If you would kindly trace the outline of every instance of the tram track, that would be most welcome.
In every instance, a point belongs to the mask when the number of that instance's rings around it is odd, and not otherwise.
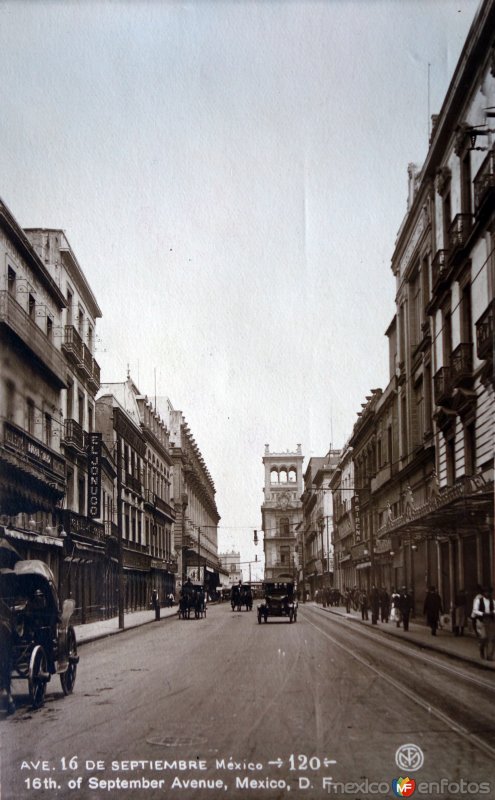
[[[490,703],[485,703],[486,710],[480,707],[480,690],[484,691],[481,698],[485,700],[486,690],[494,691],[493,685],[476,677],[472,676],[413,650],[382,638],[361,628],[357,630],[345,626],[334,618],[323,617],[315,610],[304,609],[301,618],[331,643],[426,712],[440,721],[470,744],[495,759],[495,746],[487,741],[487,735],[495,733]],[[437,667],[442,676],[446,667],[451,676],[468,685],[464,687],[464,692],[476,692],[476,696],[472,698],[473,708],[467,706],[462,694],[462,688],[456,692],[455,687],[449,683],[448,693],[434,672]],[[362,646],[363,642],[393,654],[394,664],[389,657],[385,662],[381,654],[376,664],[377,656]],[[412,655],[428,670],[428,681],[419,669],[411,673],[409,660]],[[338,637],[329,632],[325,626],[338,625]],[[309,618],[314,612],[319,624]],[[395,670],[396,675],[390,674],[390,670]],[[408,660],[400,662],[406,655]],[[402,671],[404,677],[398,677]]]
[[[360,626],[359,631],[359,636],[363,635],[377,644],[381,644],[388,649],[409,656],[449,673],[471,684],[476,685],[495,694],[495,680],[491,681],[483,679],[447,663],[442,662],[438,658],[428,655],[421,650],[416,643],[405,644],[394,641],[392,636],[383,631],[370,631],[365,626]],[[347,627],[347,621],[346,619],[334,614],[331,619],[341,625]],[[316,608],[311,610],[323,618],[328,618],[328,613]],[[441,657],[450,658],[446,653],[440,653]],[[381,638],[386,635],[386,639]]]

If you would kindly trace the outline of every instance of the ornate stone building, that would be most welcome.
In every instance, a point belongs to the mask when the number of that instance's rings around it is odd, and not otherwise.
[[[0,245],[2,265],[0,279],[0,371],[0,508],[2,531],[25,558],[38,558],[47,562],[58,580],[63,556],[63,539],[58,532],[61,508],[66,488],[66,464],[62,446],[64,427],[61,394],[67,387],[67,367],[62,348],[61,332],[67,300],[60,287],[5,204],[0,201]]]
[[[303,476],[302,472],[303,458],[300,444],[295,452],[271,453],[266,443],[263,461],[265,473],[264,500],[261,508],[264,537],[265,581],[293,581],[298,572],[296,527],[302,520],[302,507],[301,498],[303,487]]]

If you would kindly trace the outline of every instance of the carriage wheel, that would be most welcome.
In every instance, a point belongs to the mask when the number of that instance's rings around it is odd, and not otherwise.
[[[28,678],[28,682],[29,692],[33,708],[37,709],[43,705],[45,696],[47,682],[50,678],[47,668],[47,660],[45,652],[41,645],[37,645],[33,650],[31,655]]]
[[[73,627],[69,627],[67,638],[68,660],[68,667],[66,671],[60,674],[60,677],[62,688],[64,695],[71,694],[75,685],[78,661],[76,637]]]

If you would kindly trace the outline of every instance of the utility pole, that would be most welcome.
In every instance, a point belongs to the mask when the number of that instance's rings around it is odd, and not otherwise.
[[[201,540],[201,528],[202,527],[198,526],[198,581],[200,581],[201,569],[201,560],[200,556]]]

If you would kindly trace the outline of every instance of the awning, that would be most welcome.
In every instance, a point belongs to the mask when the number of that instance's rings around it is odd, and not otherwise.
[[[38,543],[58,547],[63,547],[63,540],[56,537],[35,534],[33,533],[25,533],[21,531],[12,529],[8,529],[0,527],[0,533],[7,538],[15,539],[29,542],[33,544]]]
[[[369,562],[364,562],[357,564],[355,568],[358,570],[369,568],[371,568],[371,561],[367,561]]]

